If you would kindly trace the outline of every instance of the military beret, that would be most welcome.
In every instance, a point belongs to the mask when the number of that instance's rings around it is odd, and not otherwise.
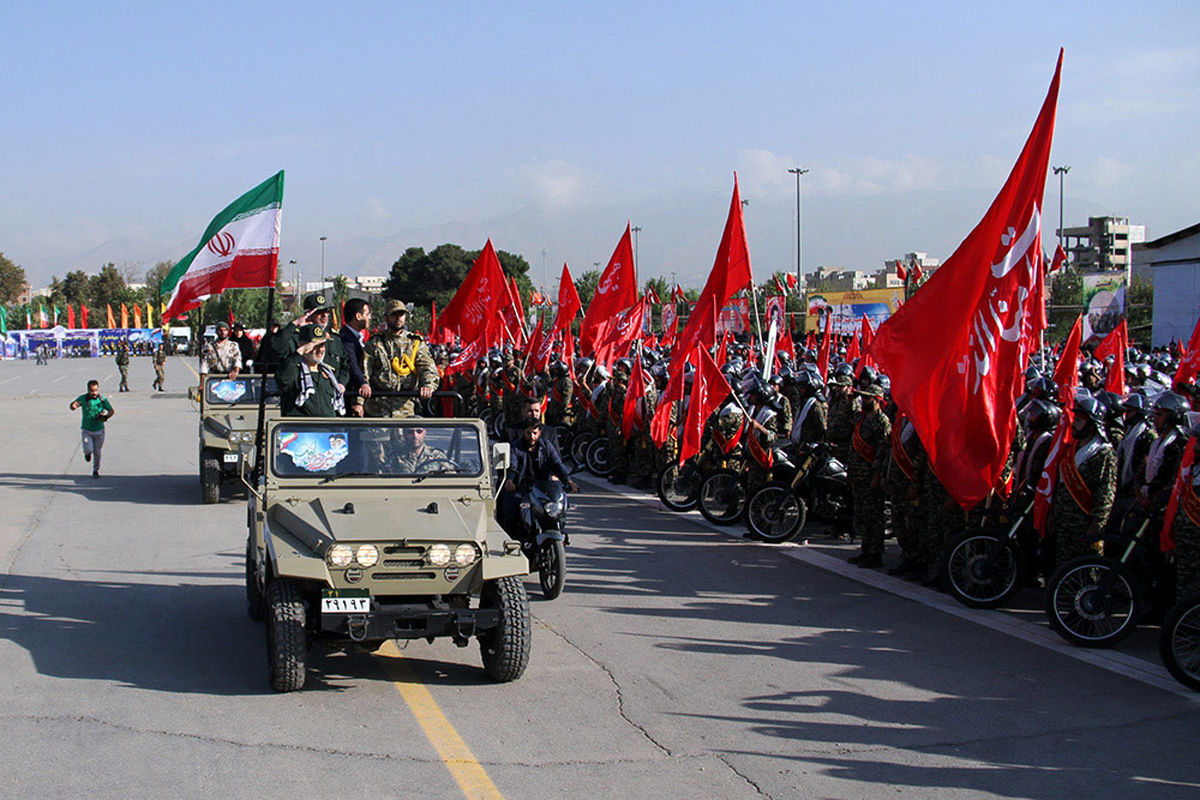
[[[327,331],[323,326],[317,325],[306,325],[301,328],[299,332],[300,341],[305,344],[312,342],[324,342],[328,340],[329,336]]]
[[[323,294],[311,294],[306,296],[303,302],[303,307],[305,311],[320,310],[325,311],[329,311],[329,302]]]

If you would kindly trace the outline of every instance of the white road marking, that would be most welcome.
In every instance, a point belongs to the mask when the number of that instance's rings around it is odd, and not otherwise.
[[[1113,650],[1091,650],[1071,646],[1047,628],[1017,619],[1001,611],[970,609],[936,593],[869,569],[861,569],[842,560],[795,543],[771,544],[742,539],[739,526],[724,528],[711,523],[694,510],[681,515],[693,522],[746,544],[774,550],[787,557],[865,585],[921,604],[971,623],[1008,635],[1023,641],[1196,702],[1200,702],[1200,695],[1178,683],[1162,665]],[[657,506],[667,513],[658,497],[607,484],[592,477],[578,474],[576,480],[632,500]]]

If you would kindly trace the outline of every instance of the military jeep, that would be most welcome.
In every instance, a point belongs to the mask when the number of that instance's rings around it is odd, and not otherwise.
[[[237,480],[243,469],[243,461],[250,460],[245,466],[247,473],[253,466],[253,462],[261,376],[246,374],[233,379],[223,376],[205,376],[202,385],[189,393],[200,405],[199,440],[199,474],[204,504],[220,502],[222,484]],[[278,414],[279,400],[274,377],[267,377],[267,414]]]
[[[270,683],[278,692],[298,690],[305,684],[307,651],[317,642],[331,649],[376,649],[386,640],[449,637],[460,647],[479,640],[485,674],[497,681],[514,681],[524,672],[530,652],[531,628],[528,601],[522,580],[529,562],[494,519],[493,471],[508,468],[508,445],[495,444],[489,454],[485,426],[477,419],[306,418],[289,417],[270,420],[266,426],[267,458],[248,504],[249,534],[246,549],[246,606],[251,619],[265,620]]]

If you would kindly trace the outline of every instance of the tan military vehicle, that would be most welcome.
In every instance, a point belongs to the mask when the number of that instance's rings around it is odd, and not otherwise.
[[[243,460],[250,459],[244,468],[247,473],[252,469],[260,391],[262,376],[246,374],[233,379],[223,376],[205,376],[202,385],[189,389],[189,396],[199,404],[199,473],[203,502],[208,504],[220,502],[222,484],[237,481],[243,469]],[[267,377],[267,417],[279,414],[279,400],[274,377]]]
[[[307,653],[312,645],[373,650],[387,640],[450,638],[460,647],[477,638],[486,675],[497,681],[514,681],[524,672],[530,652],[531,624],[523,578],[529,562],[494,519],[494,489],[508,465],[508,444],[489,445],[483,423],[476,419],[307,418],[289,417],[269,420],[266,427],[267,457],[249,504],[246,561],[247,610],[251,618],[265,621],[270,682],[277,691],[295,691],[305,684]]]

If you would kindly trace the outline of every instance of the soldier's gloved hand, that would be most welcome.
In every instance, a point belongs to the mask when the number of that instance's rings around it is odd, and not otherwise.
[[[434,390],[432,387],[424,386],[419,389],[419,395],[421,399],[427,399],[431,398]]]

